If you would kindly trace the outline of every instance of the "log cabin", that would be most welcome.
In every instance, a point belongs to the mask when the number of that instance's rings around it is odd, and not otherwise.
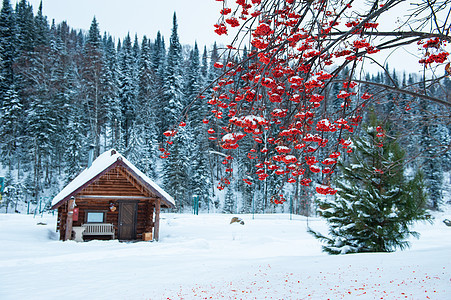
[[[126,241],[131,240],[159,240],[160,211],[161,207],[175,208],[174,199],[118,152],[113,149],[103,153],[62,190],[55,196],[52,202],[52,209],[58,209],[57,229],[61,240],[73,239],[80,241],[94,239],[117,239]]]

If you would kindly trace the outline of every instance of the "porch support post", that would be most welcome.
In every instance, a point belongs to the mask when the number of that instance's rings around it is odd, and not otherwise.
[[[157,199],[155,203],[155,214],[154,231],[154,238],[157,242],[159,239],[159,232],[160,216],[161,200],[159,199]]]
[[[145,232],[152,232],[153,214],[153,207],[151,202],[150,201],[146,201],[146,219]]]
[[[68,207],[66,223],[66,229],[65,234],[64,241],[72,239],[71,238],[72,234],[73,216],[73,212],[75,204],[75,198],[73,197],[72,196],[68,202]]]

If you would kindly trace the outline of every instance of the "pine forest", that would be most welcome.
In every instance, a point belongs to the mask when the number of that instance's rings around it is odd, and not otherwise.
[[[359,190],[364,213],[372,207],[371,197],[360,190],[370,180],[387,180],[385,193],[373,192],[383,199],[388,199],[387,192],[396,194],[387,204],[387,216],[393,213],[393,201],[423,208],[439,210],[444,201],[444,195],[451,184],[451,125],[449,121],[449,109],[407,94],[382,93],[363,116],[364,126],[353,133],[353,145],[343,149],[338,168],[316,173],[309,169],[311,181],[293,180],[281,186],[283,174],[258,180],[253,176],[260,167],[258,161],[251,159],[256,145],[243,142],[237,151],[251,154],[230,162],[217,143],[214,129],[210,128],[211,108],[207,101],[200,101],[199,94],[210,95],[216,81],[223,71],[216,65],[226,63],[222,45],[209,45],[182,45],[179,41],[177,17],[174,12],[171,37],[164,37],[158,32],[140,39],[136,36],[115,37],[102,32],[100,24],[93,18],[88,30],[75,30],[66,22],[56,24],[43,15],[41,6],[35,14],[28,1],[22,0],[13,7],[9,0],[3,0],[0,18],[0,148],[0,167],[5,175],[5,190],[0,206],[2,212],[26,212],[30,205],[49,208],[52,197],[87,166],[89,148],[94,147],[95,157],[111,148],[116,149],[141,170],[164,188],[176,200],[177,212],[191,212],[194,195],[199,196],[199,209],[204,212],[243,213],[257,213],[288,212],[305,215],[313,214],[317,208],[327,215],[333,205],[335,212],[346,210],[346,203],[355,196],[348,190]],[[421,75],[408,73],[388,65],[385,72],[367,72],[365,80],[382,84],[407,86],[421,80]],[[369,245],[362,241],[347,241],[338,245],[336,240],[329,240],[327,250],[334,253],[364,250],[387,251],[404,245]],[[324,196],[321,189],[325,171],[333,172],[339,202],[329,203],[335,196]],[[441,83],[442,89],[426,86],[428,94],[449,102],[451,98],[451,79],[443,76]],[[335,99],[326,105],[339,107],[340,82],[327,87],[326,98]],[[229,164],[233,179],[225,187],[218,183],[224,176],[223,164]],[[421,203],[409,203],[399,189],[410,190]],[[164,134],[176,125],[179,133],[170,142]],[[231,116],[224,115],[217,123],[228,124]],[[338,75],[344,79],[348,77],[349,69],[345,68]],[[270,145],[258,151],[274,151],[276,144]],[[283,189],[284,201],[279,201],[280,185]],[[245,59],[248,53],[245,48],[239,55]],[[351,228],[340,223],[341,230]],[[421,216],[406,216],[412,220]]]

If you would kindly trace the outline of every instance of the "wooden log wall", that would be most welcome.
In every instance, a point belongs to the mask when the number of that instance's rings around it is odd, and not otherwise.
[[[118,227],[119,205],[116,200],[96,200],[76,199],[76,206],[79,211],[78,220],[73,222],[73,226],[80,226],[86,222],[86,215],[88,211],[104,211],[106,214],[106,218],[105,223],[110,223],[114,225],[116,238],[118,235]],[[153,232],[154,223],[153,219],[154,215],[155,201],[149,200],[143,200],[138,203],[138,207],[136,231],[137,237],[138,240],[142,239],[142,234],[145,232]],[[67,205],[62,205],[58,210],[58,218],[57,227],[60,232],[60,239],[64,239],[65,226],[67,215]],[[97,239],[104,239],[109,237],[96,236],[88,237],[88,238]],[[114,211],[110,210],[110,202],[117,208]]]

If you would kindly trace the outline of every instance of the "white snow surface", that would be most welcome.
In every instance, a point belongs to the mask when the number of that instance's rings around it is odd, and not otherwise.
[[[238,215],[246,224],[229,223],[233,215],[211,214],[192,215],[162,213],[159,242],[122,243],[117,241],[63,242],[55,239],[56,216],[46,215],[42,218],[18,214],[0,214],[0,300],[17,299],[439,299],[451,299],[451,229],[442,222],[445,218],[451,219],[451,209],[446,212],[436,213],[434,223],[419,223],[414,227],[422,234],[419,240],[413,239],[411,249],[390,253],[373,253],[332,256],[321,252],[321,243],[306,232],[307,218],[286,214],[254,215]],[[320,218],[308,218],[308,224],[315,230],[326,233],[328,225]]]
[[[138,169],[130,162],[123,156],[120,153],[113,149],[106,151],[97,157],[92,163],[91,167],[87,168],[83,171],[72,181],[66,186],[53,198],[52,202],[52,206],[65,198],[80,187],[99,174],[110,166],[114,163],[119,159],[122,159],[123,162],[147,183],[151,186],[170,202],[175,205],[175,202],[173,198],[146,175]],[[115,151],[115,154],[111,155],[113,150]]]

